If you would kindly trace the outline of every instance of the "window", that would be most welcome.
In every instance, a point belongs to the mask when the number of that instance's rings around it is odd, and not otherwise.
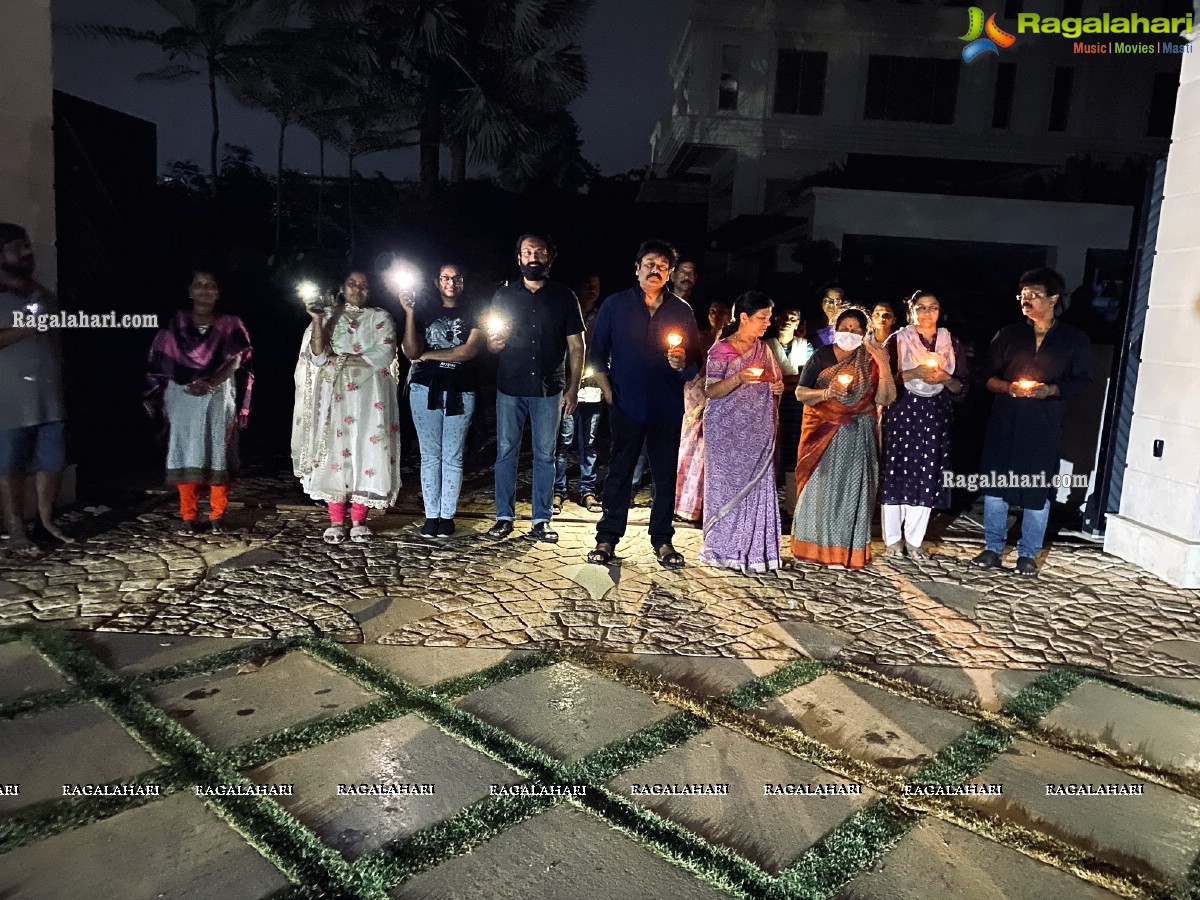
[[[808,115],[818,116],[823,114],[827,60],[827,53],[786,49],[779,49],[777,57],[774,109],[776,113]]]
[[[880,56],[871,56],[869,62],[864,118],[942,124],[953,124],[960,64],[959,60]]]
[[[1146,135],[1150,137],[1169,137],[1172,131],[1178,85],[1178,75],[1170,72],[1155,73],[1149,108],[1149,114]]]
[[[992,120],[992,127],[1000,129],[1010,128],[1015,89],[1016,63],[1000,63],[997,69],[993,103]]]
[[[718,102],[718,110],[736,110],[738,105],[738,83],[740,63],[740,47],[736,45],[724,45],[722,49]]]
[[[1055,68],[1049,116],[1048,130],[1052,132],[1066,131],[1068,123],[1074,72],[1073,68],[1060,66]]]

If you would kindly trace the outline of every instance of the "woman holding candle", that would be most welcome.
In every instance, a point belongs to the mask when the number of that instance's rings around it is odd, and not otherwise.
[[[893,357],[897,398],[883,413],[882,516],[884,555],[900,555],[906,548],[909,558],[927,558],[922,546],[932,508],[948,508],[951,490],[943,484],[943,472],[949,468],[952,398],[961,395],[967,386],[966,356],[959,342],[947,329],[938,327],[941,306],[937,297],[929,291],[916,291],[908,301],[910,324],[895,332]]]
[[[782,373],[774,354],[761,338],[771,324],[772,301],[765,293],[750,291],[738,297],[733,308],[734,320],[727,324],[708,354],[705,374],[704,507],[703,545],[699,558],[701,562],[750,574],[774,570],[779,567],[780,521],[774,474],[778,402],[783,390]]]
[[[840,312],[835,321],[834,345],[819,347],[801,373],[795,396],[806,407],[797,456],[796,476],[798,496],[792,529],[792,550],[796,559],[856,569],[869,564],[871,523],[878,481],[878,455],[875,435],[876,405],[888,407],[896,397],[887,350],[868,334],[869,320],[864,310],[853,308]]]
[[[327,309],[309,308],[311,323],[306,331],[295,374],[296,396],[292,438],[293,468],[307,495],[328,503],[330,522],[322,537],[327,543],[366,542],[374,536],[366,523],[368,508],[386,509],[394,502],[401,484],[398,439],[399,428],[396,383],[396,341],[394,321],[385,310],[367,306],[370,288],[363,271],[352,271],[340,289],[344,303]],[[348,510],[352,526],[347,532],[346,519]]]
[[[675,516],[685,521],[697,523],[701,521],[704,492],[704,451],[703,418],[706,405],[706,373],[702,370],[684,388],[684,413],[676,478],[675,501]],[[708,313],[709,329],[700,333],[701,341],[699,350],[703,359],[718,339],[723,328],[730,323],[732,313],[730,305],[725,301],[716,300],[709,305]]]

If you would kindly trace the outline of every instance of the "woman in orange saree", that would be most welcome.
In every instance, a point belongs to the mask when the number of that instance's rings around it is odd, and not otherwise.
[[[818,349],[802,371],[795,395],[805,408],[797,456],[796,477],[798,497],[792,528],[792,549],[795,559],[854,569],[865,567],[870,561],[871,524],[878,484],[879,464],[875,433],[876,405],[888,406],[897,396],[885,347],[869,336],[867,315],[859,309],[846,309],[835,322],[835,344]]]

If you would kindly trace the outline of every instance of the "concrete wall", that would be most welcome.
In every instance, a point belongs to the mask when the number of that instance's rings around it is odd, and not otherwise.
[[[1195,351],[1200,342],[1200,52],[1184,55],[1166,178],[1126,468],[1119,515],[1108,516],[1104,549],[1147,569],[1179,587],[1200,588],[1200,362]],[[1155,440],[1164,441],[1161,459],[1152,455]],[[1200,30],[1192,36],[1200,47]]]
[[[5,100],[0,106],[0,221],[18,222],[29,230],[37,255],[39,280],[52,287],[56,282],[51,32],[50,0],[4,0],[3,19],[3,50],[0,54],[0,94]]]
[[[874,191],[815,188],[805,195],[803,215],[809,216],[813,240],[829,240],[840,246],[846,233],[993,243],[1040,245],[1052,248],[1049,264],[1060,270],[1069,286],[1082,283],[1087,249],[1127,250],[1133,209],[1122,206]]]

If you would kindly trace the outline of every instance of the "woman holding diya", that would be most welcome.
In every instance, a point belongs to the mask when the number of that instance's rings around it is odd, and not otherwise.
[[[937,297],[929,291],[916,291],[908,301],[910,323],[893,334],[897,400],[882,413],[883,449],[881,498],[884,555],[900,555],[906,548],[909,558],[925,558],[929,555],[922,547],[932,509],[949,507],[951,489],[944,485],[943,472],[949,468],[952,413],[952,398],[961,395],[966,387],[966,356],[959,342],[947,329],[938,327],[940,304]]]
[[[371,286],[362,271],[352,271],[341,288],[344,304],[323,308],[319,305],[308,308],[312,321],[306,330],[295,374],[296,395],[292,437],[293,468],[308,496],[328,503],[330,525],[322,535],[326,543],[367,542],[374,536],[366,523],[368,508],[385,509],[393,503],[401,486],[396,365],[396,333],[393,318],[383,309],[367,306]],[[347,533],[347,510],[353,525]]]
[[[871,524],[878,483],[878,455],[875,432],[876,405],[888,407],[897,397],[887,349],[868,334],[868,317],[861,309],[849,308],[836,316],[834,344],[820,347],[802,370],[794,396],[806,407],[797,455],[796,478],[798,495],[792,530],[792,549],[795,559],[856,569],[869,564]]]
[[[752,574],[779,569],[781,525],[775,483],[775,451],[779,398],[783,391],[783,375],[773,352],[761,339],[771,324],[772,300],[763,292],[751,291],[736,298],[732,318],[708,353],[705,384],[704,443],[703,545],[699,558],[700,562]]]

